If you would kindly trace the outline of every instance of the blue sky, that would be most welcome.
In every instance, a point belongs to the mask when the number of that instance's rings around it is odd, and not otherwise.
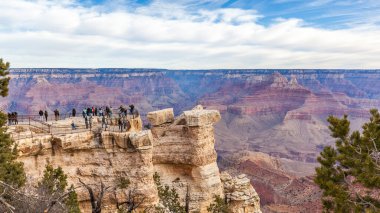
[[[195,11],[201,9],[213,10],[223,8],[237,8],[247,10],[255,10],[263,16],[257,22],[265,25],[269,25],[278,18],[296,18],[301,19],[311,25],[320,27],[337,29],[342,28],[347,28],[359,25],[366,25],[371,24],[380,25],[379,15],[380,11],[380,0],[290,0],[222,0],[200,1],[188,0],[180,1],[161,1],[162,5],[172,2],[182,5],[189,11]],[[119,5],[123,5],[126,9],[133,10],[140,7],[145,7],[155,2],[151,0],[127,0],[123,1],[117,1]],[[79,0],[78,3],[88,7],[99,6],[106,8],[116,1],[103,0]]]
[[[13,0],[3,2],[0,13],[0,57],[10,61],[14,67],[145,67],[185,69],[232,68],[380,68],[380,0],[374,0],[235,0],[178,0],[174,1],[164,0]]]

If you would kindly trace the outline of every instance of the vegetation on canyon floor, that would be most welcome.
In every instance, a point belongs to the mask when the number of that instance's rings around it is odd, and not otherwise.
[[[323,196],[322,200],[324,208],[326,212],[380,212],[380,115],[378,111],[374,109],[370,111],[371,115],[370,120],[362,126],[362,134],[358,131],[350,132],[350,122],[346,115],[342,118],[330,116],[327,120],[330,124],[329,128],[331,132],[331,136],[336,138],[335,147],[329,146],[325,147],[318,159],[321,166],[316,169],[315,183],[323,190]]]

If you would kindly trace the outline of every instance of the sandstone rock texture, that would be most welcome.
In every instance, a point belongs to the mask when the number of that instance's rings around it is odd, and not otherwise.
[[[167,123],[170,123],[174,121],[174,115],[173,108],[170,108],[161,110],[158,111],[150,112],[147,114],[147,118],[149,121],[151,125],[156,126]]]
[[[260,199],[258,195],[245,174],[242,174],[234,178],[232,178],[228,173],[224,172],[221,175],[221,179],[224,185],[224,192],[227,199],[230,203],[231,209],[233,213],[261,213],[260,206]]]
[[[19,155],[18,160],[24,163],[24,167],[27,174],[28,181],[31,183],[37,183],[41,178],[46,165],[50,164],[56,167],[60,166],[68,176],[68,182],[76,186],[80,186],[79,179],[85,183],[92,186],[96,192],[100,187],[100,182],[103,182],[106,187],[115,187],[118,177],[124,177],[130,179],[131,185],[129,189],[120,189],[116,190],[116,199],[122,201],[131,188],[137,189],[139,194],[143,195],[145,200],[144,208],[158,203],[158,198],[156,188],[153,179],[153,174],[154,170],[152,158],[153,151],[151,130],[137,132],[115,132],[107,131],[100,134],[91,131],[54,135],[54,137],[60,139],[61,143],[53,147],[50,141],[51,135],[36,136],[32,138],[17,140]],[[79,188],[77,192],[83,212],[91,212],[88,193],[84,188]],[[105,212],[115,212],[115,197],[111,192],[105,195],[103,210]]]
[[[176,189],[183,204],[185,203],[186,195],[189,194],[189,212],[207,212],[207,207],[213,202],[215,194],[230,199],[232,207],[234,213],[260,213],[259,198],[247,178],[243,176],[227,180],[221,178],[216,160],[217,156],[215,149],[214,124],[220,120],[221,116],[217,110],[206,110],[201,106],[197,106],[193,110],[185,111],[175,119],[173,109],[165,109],[149,113],[148,119],[152,122],[152,128],[148,130],[142,130],[142,122],[140,117],[131,120],[132,127],[127,132],[111,131],[103,131],[95,126],[94,131],[73,132],[44,134],[36,134],[32,137],[20,138],[16,140],[19,148],[19,156],[18,160],[24,163],[28,179],[32,183],[36,183],[42,176],[46,165],[50,164],[56,167],[61,166],[68,176],[68,183],[80,187],[80,180],[99,189],[100,182],[111,188],[116,186],[118,178],[125,177],[130,180],[131,186],[126,189],[117,189],[115,193],[109,193],[105,196],[103,208],[104,212],[115,212],[115,200],[122,201],[130,189],[137,189],[139,194],[145,198],[140,210],[158,204],[158,196],[156,186],[152,176],[156,172],[160,175],[162,183]],[[83,188],[78,188],[78,196],[83,212],[89,212],[91,208],[87,191]],[[56,124],[63,127],[68,125],[69,121],[63,120]],[[52,136],[59,139],[55,144],[51,142]],[[28,128],[23,126],[23,131],[28,132]],[[15,134],[15,127],[10,134]]]
[[[219,173],[219,169],[216,163],[216,152],[214,146],[215,142],[213,130],[213,124],[220,119],[220,113],[214,110],[204,110],[198,108],[194,110],[186,111],[181,115],[171,124],[152,127],[153,141],[153,162],[155,171],[161,174],[163,183],[176,188],[180,195],[181,199],[184,199],[188,189],[190,192],[190,210],[193,212],[207,212],[207,207],[213,200],[214,195],[223,195],[223,186],[220,179]]]

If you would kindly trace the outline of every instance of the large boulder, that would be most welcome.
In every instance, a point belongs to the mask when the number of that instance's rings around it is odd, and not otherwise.
[[[224,186],[224,191],[225,195],[230,202],[230,206],[232,210],[232,213],[261,213],[260,204],[260,199],[257,193],[251,184],[249,179],[244,173],[238,176],[233,178],[231,175],[226,172],[222,172],[220,176],[222,182]]]
[[[194,109],[196,110],[184,111],[183,115],[186,121],[186,125],[191,126],[202,126],[211,125],[217,122],[221,119],[221,116],[218,110],[212,110]]]
[[[147,149],[151,148],[152,144],[153,138],[152,134],[150,130],[143,130],[145,131],[137,132],[132,132],[129,134],[129,138],[133,147],[137,149]]]
[[[172,123],[174,120],[174,115],[173,108],[169,108],[165,109],[151,112],[150,111],[147,115],[147,119],[149,120],[150,124],[154,126],[158,126],[162,124],[168,123]]]

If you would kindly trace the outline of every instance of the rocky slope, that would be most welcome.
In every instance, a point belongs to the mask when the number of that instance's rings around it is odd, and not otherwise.
[[[64,113],[75,107],[110,105],[117,107],[121,104],[134,103],[144,115],[149,111],[174,106],[176,116],[198,103],[202,104],[208,109],[218,109],[223,117],[216,125],[215,131],[217,151],[222,158],[226,153],[246,150],[265,153],[281,162],[284,174],[297,178],[312,175],[316,165],[316,158],[323,147],[333,143],[328,130],[326,120],[327,116],[348,114],[354,128],[358,129],[368,117],[368,109],[380,107],[380,70],[168,70],[145,69],[11,69],[10,96],[0,102],[2,108],[12,111],[35,114],[42,108],[51,111],[58,107]],[[271,204],[291,205],[280,199],[272,199]],[[273,189],[271,197],[282,196],[280,190]]]
[[[235,153],[223,153],[218,161],[220,168],[232,174],[236,175],[242,173],[246,174],[251,181],[260,197],[260,200],[263,207],[263,212],[322,212],[322,206],[320,202],[321,192],[313,182],[311,176],[297,177],[288,173],[289,168],[286,166],[293,162],[286,162],[282,159],[270,156],[266,154],[258,152],[242,151]],[[308,166],[297,163],[297,169],[301,170]]]

